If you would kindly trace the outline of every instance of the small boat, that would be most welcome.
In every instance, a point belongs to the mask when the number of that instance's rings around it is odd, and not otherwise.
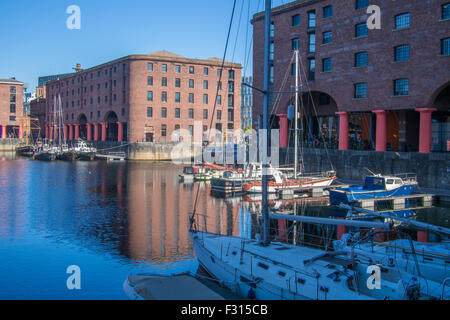
[[[50,147],[47,145],[43,145],[42,147],[37,150],[34,154],[33,158],[36,160],[45,161],[54,161],[56,160],[59,153],[56,147]]]
[[[69,161],[73,161],[77,160],[77,154],[73,149],[69,148],[67,144],[63,144],[65,145],[61,145],[59,154],[57,156],[57,160]]]
[[[338,188],[330,191],[330,200],[331,204],[341,204],[339,203],[349,204],[359,200],[381,198],[401,196],[406,196],[411,194],[417,184],[417,177],[412,174],[386,175],[377,174],[379,175],[373,175],[365,177],[365,182],[363,186],[351,186],[347,188]]]
[[[186,167],[184,167],[183,170],[182,174],[179,174],[179,180],[182,182],[193,182],[194,180],[194,167],[190,166]]]
[[[36,150],[36,147],[32,145],[22,145],[17,148],[16,151],[20,156],[25,157],[32,157],[34,154]]]
[[[270,193],[275,193],[283,190],[296,189],[304,189],[314,187],[329,187],[336,178],[336,173],[333,171],[329,171],[322,174],[315,175],[311,174],[300,176],[295,179],[289,178],[285,178],[280,174],[275,171],[272,175],[274,181],[269,181],[267,192]],[[250,193],[262,193],[262,182],[258,181],[259,182],[252,182],[244,184],[244,191]]]
[[[73,149],[74,151],[77,155],[77,159],[80,160],[88,161],[92,161],[96,158],[97,149],[93,147],[88,145],[85,141],[79,140],[77,144]]]

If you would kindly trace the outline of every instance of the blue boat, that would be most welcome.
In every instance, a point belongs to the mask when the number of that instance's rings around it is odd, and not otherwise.
[[[401,174],[399,175],[377,175],[367,176],[365,179],[365,184],[362,186],[351,186],[347,188],[338,188],[334,190],[330,190],[330,200],[331,204],[341,204],[339,203],[350,204],[360,200],[393,197],[410,195],[417,184],[417,179],[415,175],[411,174]]]

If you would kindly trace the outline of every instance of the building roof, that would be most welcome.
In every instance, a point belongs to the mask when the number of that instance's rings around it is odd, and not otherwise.
[[[168,58],[186,58],[182,56],[165,50],[163,50],[161,51],[154,52],[147,54],[150,56],[154,56]]]
[[[273,8],[272,11],[272,16],[275,15],[279,14],[301,7],[313,4],[318,2],[325,1],[323,0],[298,0]],[[257,13],[253,16],[252,22],[259,20],[264,19],[265,15],[265,11]]]
[[[0,83],[5,84],[10,84],[23,85],[24,83],[13,78],[5,79],[0,78]]]

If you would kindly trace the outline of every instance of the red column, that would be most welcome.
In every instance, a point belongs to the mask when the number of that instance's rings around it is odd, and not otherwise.
[[[2,139],[6,139],[7,137],[6,131],[7,127],[5,124],[3,127],[2,125]]]
[[[19,125],[19,131],[18,136],[19,134],[19,139],[23,139],[23,126],[21,125]]]
[[[348,150],[349,140],[349,113],[347,112],[338,112],[335,114],[339,115],[339,150]]]
[[[100,140],[99,139],[98,124],[99,123],[93,123],[94,133],[94,140],[96,141]]]
[[[417,241],[420,242],[429,242],[429,233],[424,231],[418,231],[417,234]]]
[[[282,148],[286,148],[288,145],[288,123],[287,114],[278,114],[280,125],[279,143],[279,147]]]
[[[419,153],[431,153],[431,130],[432,112],[437,110],[434,108],[419,108],[414,110],[420,112],[420,122],[419,145]]]
[[[73,140],[73,132],[72,128],[73,126],[69,124],[68,127],[68,140]]]
[[[376,114],[376,151],[386,151],[387,136],[386,119],[386,111],[384,110],[375,110],[372,112]]]
[[[69,127],[68,125],[64,125],[64,139],[68,140],[68,127]]]
[[[53,132],[54,134],[53,126],[49,126],[49,139],[52,140],[53,138]]]
[[[45,138],[47,138],[48,140],[49,136],[49,127],[47,124],[45,127]]]
[[[117,122],[118,128],[118,142],[122,142],[123,140],[123,123],[121,122]]]
[[[87,123],[86,125],[87,135],[87,140],[90,141],[92,140],[92,135],[91,124]]]
[[[75,126],[75,134],[74,139],[77,140],[79,139],[79,131],[80,125],[78,124],[73,125]]]
[[[106,122],[102,122],[101,124],[102,128],[102,141],[106,141],[107,129],[107,124]]]

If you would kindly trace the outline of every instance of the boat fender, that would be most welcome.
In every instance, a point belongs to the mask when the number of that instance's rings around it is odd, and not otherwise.
[[[254,288],[250,288],[247,295],[247,298],[251,300],[255,300],[256,299],[256,295],[253,289]]]

